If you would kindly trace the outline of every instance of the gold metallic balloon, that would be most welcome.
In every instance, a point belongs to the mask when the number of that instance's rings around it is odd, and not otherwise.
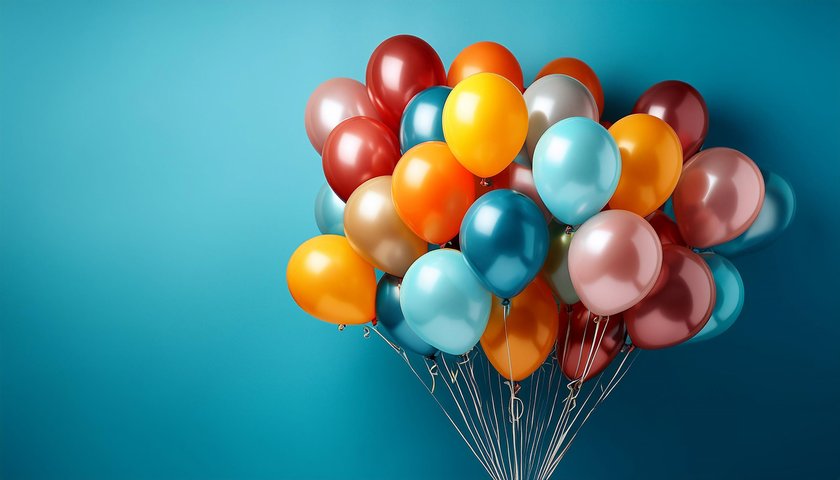
[[[344,210],[344,226],[346,236],[354,250],[368,262],[380,270],[402,278],[411,264],[427,251],[428,245],[424,240],[414,234],[402,221],[396,211],[392,197],[392,176],[380,176],[367,181],[357,188],[349,198]]]
[[[564,304],[571,305],[578,302],[579,298],[573,287],[570,276],[568,266],[568,253],[573,234],[572,232],[566,232],[566,226],[552,221],[550,226],[549,235],[549,250],[547,259],[543,267],[543,274],[549,285],[556,296],[560,298]]]

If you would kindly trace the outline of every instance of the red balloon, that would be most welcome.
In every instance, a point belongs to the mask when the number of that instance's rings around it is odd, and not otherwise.
[[[663,267],[657,287],[639,303],[623,313],[630,338],[636,346],[646,349],[660,349],[676,345],[690,339],[703,328],[711,316],[716,300],[716,288],[710,268],[701,257],[686,247],[672,244],[663,246]]]
[[[670,125],[677,134],[682,146],[684,159],[689,158],[700,149],[707,134],[709,121],[707,105],[699,92],[693,87],[685,82],[670,80],[655,84],[642,94],[633,108],[633,113],[644,113],[660,118]]]
[[[409,101],[418,93],[430,87],[438,85],[446,85],[446,74],[442,61],[432,47],[422,39],[409,35],[398,35],[385,40],[373,52],[368,63],[366,73],[366,83],[369,96],[380,117],[393,131],[397,132],[402,114]]]
[[[681,235],[677,224],[661,210],[656,210],[645,218],[649,222],[656,232],[663,246],[669,244],[685,246],[686,244]]]
[[[532,169],[517,163],[511,163],[507,170],[509,178],[509,188],[525,195],[535,202],[542,212],[548,223],[553,217],[537,193],[534,182]]]
[[[607,317],[600,317],[596,332],[596,317],[580,302],[572,306],[571,314],[564,310],[560,315],[560,327],[557,337],[557,346],[558,358],[563,372],[566,377],[573,380],[578,379],[584,374],[587,361],[592,351],[591,367],[582,381],[588,380],[602,372],[619,353],[624,344],[625,330],[622,314],[618,314]],[[599,347],[596,351],[591,350],[599,338],[602,338]]]
[[[380,121],[367,117],[350,117],[337,125],[329,135],[324,145],[322,161],[326,179],[333,191],[345,202],[359,185],[372,178],[380,176],[391,175],[400,157],[399,141],[394,133]]]

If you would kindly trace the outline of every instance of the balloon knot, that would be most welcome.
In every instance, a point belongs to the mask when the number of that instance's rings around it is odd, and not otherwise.
[[[345,324],[339,324],[338,327],[338,331],[345,331],[343,330],[347,327],[346,326]]]
[[[501,305],[506,307],[509,306],[510,306],[510,299],[504,298],[506,299],[502,299]]]
[[[567,234],[569,234],[573,232],[573,226],[569,225],[566,225],[564,233]]]
[[[373,326],[377,326],[378,324],[378,320],[375,316],[371,321],[371,322]]]
[[[492,186],[492,180],[491,180],[487,178],[481,178],[480,183],[481,186],[483,187],[487,187]]]

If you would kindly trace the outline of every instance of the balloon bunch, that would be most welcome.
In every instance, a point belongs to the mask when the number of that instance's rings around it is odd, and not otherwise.
[[[449,371],[445,384],[455,404],[469,406],[459,382],[475,397],[495,398],[489,369],[511,391],[507,399],[512,435],[500,442],[499,424],[486,430],[463,414],[459,432],[493,478],[548,478],[571,442],[572,413],[584,382],[601,375],[623,351],[624,359],[595,402],[596,406],[630,368],[624,361],[635,348],[658,349],[718,336],[733,324],[743,305],[744,287],[737,270],[727,258],[766,245],[790,225],[796,207],[792,188],[781,176],[760,170],[747,155],[729,148],[701,149],[708,129],[708,107],[697,89],[681,81],[663,81],[644,92],[629,115],[612,124],[600,122],[605,100],[599,79],[588,65],[577,59],[561,58],[548,63],[526,89],[520,63],[503,45],[481,41],[462,50],[446,73],[440,57],[425,40],[401,34],[378,45],[367,65],[366,84],[340,77],[321,84],[309,99],[304,120],[311,145],[321,154],[326,181],[316,199],[315,216],[322,235],[306,241],[293,253],[287,268],[287,284],[296,303],[314,317],[343,326],[373,323],[365,332],[383,327],[391,345],[412,366],[406,350],[420,354],[431,376],[433,396],[438,371]],[[564,375],[571,383],[556,417],[550,398]],[[539,436],[520,423],[523,415],[554,435]],[[475,416],[497,415],[482,401]],[[487,381],[473,369],[486,358]],[[384,272],[377,285],[375,268]]]

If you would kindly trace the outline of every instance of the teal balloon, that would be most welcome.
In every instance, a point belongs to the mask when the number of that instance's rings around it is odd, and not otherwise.
[[[663,212],[672,220],[676,222],[675,211],[674,213],[673,201],[672,197],[669,197],[666,202],[663,206]]]
[[[567,225],[579,225],[600,211],[608,202],[616,190],[621,172],[621,157],[617,144],[605,128],[593,120],[583,117],[573,117],[562,120],[547,129],[538,142],[533,155],[533,171],[534,181],[538,194],[554,217]]]
[[[323,234],[329,234],[344,235],[344,225],[343,220],[345,204],[333,191],[328,184],[324,183],[319,191],[315,201],[315,218],[319,231]]]
[[[734,256],[755,251],[766,246],[781,235],[790,225],[795,215],[796,207],[796,200],[793,188],[784,178],[771,172],[762,170],[765,186],[765,195],[763,204],[758,216],[750,227],[741,235],[730,241],[712,248],[716,252],[728,256]]]
[[[418,337],[407,323],[400,307],[400,288],[401,279],[389,274],[384,274],[379,281],[377,286],[375,303],[377,323],[398,345],[405,349],[424,356],[434,356],[438,349],[431,346]]]
[[[742,310],[744,302],[744,286],[743,281],[738,271],[731,261],[720,255],[713,253],[704,253],[700,255],[709,266],[713,276],[716,288],[716,302],[710,318],[702,330],[688,341],[695,342],[707,340],[718,336],[730,328],[736,321]]]
[[[402,281],[400,295],[400,306],[407,323],[420,339],[443,352],[458,355],[468,352],[479,340],[487,325],[491,308],[492,296],[482,285],[467,265],[461,253],[456,250],[444,248],[426,253],[412,264]]]
[[[462,220],[459,237],[461,251],[468,264],[481,282],[495,295],[508,300],[520,293],[541,270],[548,252],[549,234],[545,219],[539,207],[527,196],[509,189],[500,189],[486,193],[473,203]]]
[[[433,141],[445,141],[443,134],[442,121],[442,113],[445,102],[452,89],[444,86],[435,86],[424,90],[413,97],[407,105],[402,116],[400,126],[400,143],[403,154],[412,147],[424,142]]]

